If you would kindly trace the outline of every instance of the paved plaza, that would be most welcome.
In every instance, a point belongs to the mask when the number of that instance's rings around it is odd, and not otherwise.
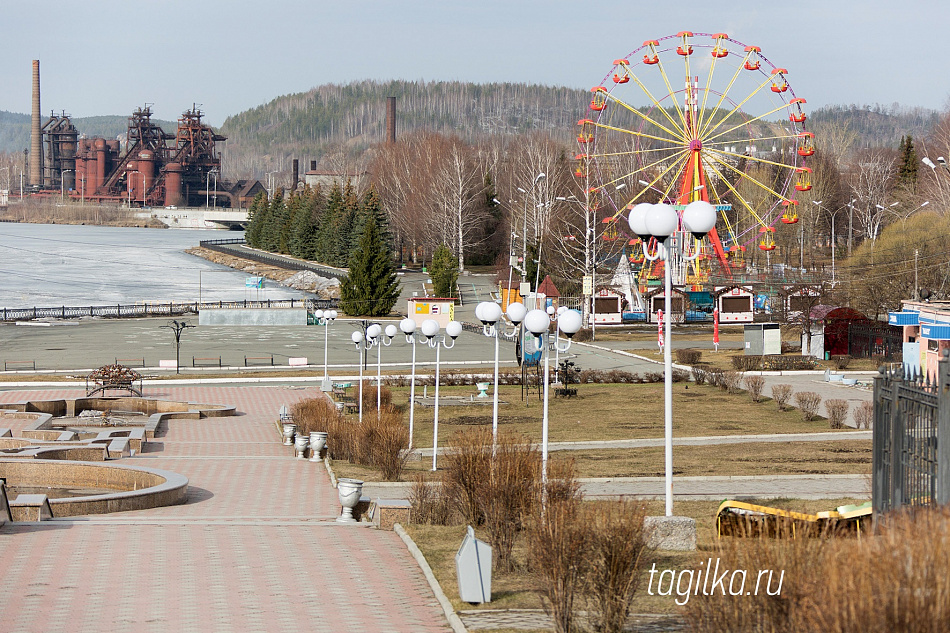
[[[341,507],[323,464],[294,459],[290,448],[282,446],[273,422],[279,407],[316,394],[313,389],[286,387],[194,387],[148,388],[147,396],[208,403],[236,404],[239,417],[169,421],[167,433],[128,463],[174,471],[189,478],[189,501],[183,505],[148,510],[0,526],[0,630],[5,632],[48,631],[130,632],[207,631],[345,631],[440,632],[452,630],[421,571],[396,533],[334,523]],[[81,395],[79,391],[49,390],[0,392],[0,403]]]

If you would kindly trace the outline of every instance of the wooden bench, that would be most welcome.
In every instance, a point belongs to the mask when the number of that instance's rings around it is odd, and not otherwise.
[[[268,357],[252,357],[244,356],[244,367],[255,366],[274,366],[274,359],[272,355]]]
[[[203,358],[193,357],[193,367],[211,367],[216,366],[220,368],[222,367],[221,356],[217,357],[209,357]]]

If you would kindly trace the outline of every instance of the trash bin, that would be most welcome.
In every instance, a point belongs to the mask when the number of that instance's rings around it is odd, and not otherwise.
[[[467,533],[462,542],[455,558],[460,599],[465,602],[474,604],[491,602],[491,583],[492,549],[487,543],[476,538],[473,527],[468,526]]]

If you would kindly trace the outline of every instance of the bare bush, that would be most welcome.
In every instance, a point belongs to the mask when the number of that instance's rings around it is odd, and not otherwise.
[[[620,633],[624,628],[632,602],[643,576],[642,569],[651,552],[648,546],[649,536],[644,527],[645,505],[634,501],[623,500],[598,504],[588,514],[589,548],[586,591],[589,619],[595,631],[607,633]]]
[[[698,385],[702,385],[706,383],[709,373],[708,371],[702,368],[693,366],[691,371],[694,382]]]
[[[811,421],[818,417],[818,413],[822,400],[820,395],[814,392],[799,392],[795,394],[796,406],[801,410],[803,421]]]
[[[753,355],[739,355],[731,357],[731,362],[734,370],[739,371],[754,371],[762,369],[762,357]]]
[[[796,538],[792,539],[721,539],[711,557],[728,570],[749,570],[747,588],[759,569],[773,572],[762,581],[759,591],[730,593],[728,589],[692,594],[685,606],[685,617],[693,631],[704,632],[732,631],[741,633],[791,631],[833,631],[839,633],[888,633],[896,631],[935,633],[945,631],[950,618],[950,533],[950,508],[930,509],[907,513],[892,513],[876,530],[873,538],[851,539]]]
[[[853,415],[856,423],[857,428],[869,429],[873,420],[874,406],[872,402],[862,402],[855,410]]]
[[[480,481],[476,489],[478,509],[484,518],[484,524],[499,570],[510,571],[512,567],[512,551],[516,537],[524,528],[526,522],[540,495],[540,473],[541,457],[538,448],[525,436],[506,432],[499,435],[496,447],[494,461],[488,477]]]
[[[335,405],[325,397],[303,399],[292,405],[291,412],[298,434],[308,434],[313,431],[327,431],[326,426],[329,421],[337,419],[340,415]]]
[[[691,366],[700,362],[702,354],[702,351],[697,349],[676,349],[675,354],[677,363]]]
[[[368,410],[375,411],[377,406],[377,394],[378,388],[375,386],[369,386],[363,389],[362,399],[364,412]],[[383,410],[391,406],[392,400],[392,392],[388,387],[383,386],[379,394],[380,405]]]
[[[778,406],[779,410],[786,410],[789,401],[793,392],[792,386],[788,384],[778,384],[772,386],[772,397]]]
[[[846,369],[849,365],[852,359],[852,357],[848,355],[830,355],[830,360],[834,363],[836,370],[842,370]]]
[[[386,481],[398,481],[409,455],[408,448],[409,433],[408,428],[403,422],[403,415],[391,406],[382,411],[379,416],[368,416],[359,427],[359,462],[378,468]]]
[[[730,394],[738,394],[741,390],[742,374],[735,371],[727,371],[722,374],[722,381],[719,387],[723,390]]]
[[[479,506],[479,487],[489,480],[491,464],[491,448],[492,434],[489,428],[477,428],[456,433],[449,442],[443,464],[442,480],[443,492],[451,504],[460,514],[464,521],[474,526],[482,525],[484,518]]]
[[[440,486],[425,481],[423,475],[419,474],[409,493],[410,511],[410,521],[417,524],[440,525],[449,525],[453,513],[447,499]]]
[[[579,503],[549,503],[544,512],[535,517],[527,531],[527,550],[532,564],[531,568],[539,586],[539,592],[554,621],[554,630],[558,633],[574,633],[575,601],[582,587],[586,564],[588,563],[588,545],[590,541],[590,531],[586,521],[579,516],[584,514]]]
[[[840,429],[845,428],[845,423],[849,409],[849,405],[846,400],[836,399],[832,399],[825,402],[825,407],[828,414],[828,420],[832,429]]]
[[[744,382],[746,390],[748,391],[751,397],[752,401],[757,403],[762,401],[762,395],[765,383],[765,379],[761,376],[750,375],[745,377]]]

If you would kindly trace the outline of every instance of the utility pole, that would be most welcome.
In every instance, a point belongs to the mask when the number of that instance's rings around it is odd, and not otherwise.
[[[918,265],[919,249],[915,249],[915,253],[914,276],[914,295],[913,293],[914,300],[919,300],[918,281]]]

